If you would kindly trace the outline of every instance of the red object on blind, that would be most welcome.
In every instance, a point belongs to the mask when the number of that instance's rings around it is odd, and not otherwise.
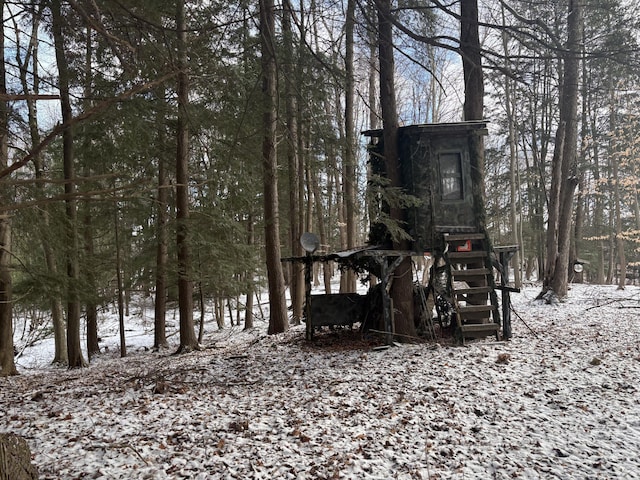
[[[466,240],[464,244],[457,247],[456,246],[456,251],[461,252],[468,252],[472,250],[471,244],[471,240]]]

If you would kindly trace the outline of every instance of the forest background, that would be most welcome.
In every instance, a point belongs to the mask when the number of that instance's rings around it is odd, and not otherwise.
[[[485,117],[491,122],[485,157],[486,225],[494,243],[518,244],[521,252],[512,261],[517,285],[524,278],[545,279],[549,253],[559,249],[556,215],[568,214],[567,257],[570,268],[578,261],[587,268],[572,280],[624,285],[628,274],[637,277],[640,222],[637,106],[639,101],[637,2],[617,0],[576,2],[569,0],[548,1],[374,2],[238,2],[33,0],[21,2],[1,1],[3,60],[0,81],[0,373],[14,374],[12,328],[14,316],[28,317],[33,325],[47,325],[57,341],[54,361],[74,367],[85,365],[80,344],[80,328],[86,328],[88,357],[98,352],[100,310],[116,304],[122,323],[132,295],[153,296],[155,303],[155,349],[167,345],[164,324],[168,301],[180,304],[180,351],[198,348],[194,317],[212,303],[221,328],[226,314],[251,329],[256,292],[268,286],[271,333],[276,333],[301,320],[303,292],[302,270],[279,259],[302,254],[298,239],[303,231],[315,231],[325,252],[365,244],[369,225],[366,153],[359,131],[381,127],[379,76],[380,14],[386,5],[393,28],[395,98],[399,124],[461,121],[465,99],[461,8],[475,7],[484,78]],[[356,278],[344,274],[341,291],[353,290]],[[330,289],[331,267],[316,273]],[[293,303],[290,318],[283,301],[287,286]],[[576,135],[566,134],[572,121]]]

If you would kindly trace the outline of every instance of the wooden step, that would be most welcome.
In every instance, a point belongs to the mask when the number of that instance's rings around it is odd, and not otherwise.
[[[482,233],[464,233],[460,234],[444,234],[444,240],[447,242],[463,242],[469,240],[481,240],[486,239],[486,235]]]
[[[490,322],[496,310],[496,307],[490,304],[478,305],[458,306],[457,311],[462,324],[471,324],[486,323]]]
[[[470,263],[483,261],[487,256],[487,252],[480,250],[474,250],[476,251],[462,252],[449,252],[448,256],[452,263]]]
[[[485,324],[464,325],[460,327],[462,334],[465,338],[483,338],[490,335],[495,335],[499,330],[499,324],[495,323],[483,323]]]
[[[490,312],[494,311],[495,307],[492,305],[468,305],[464,306],[460,306],[459,309],[460,313],[464,316],[467,313]]]
[[[474,268],[470,269],[452,269],[451,272],[454,278],[476,277],[477,276],[485,276],[491,273],[489,269],[485,268]]]
[[[480,287],[467,287],[454,289],[454,293],[457,295],[467,295],[484,294],[492,292],[492,287],[488,286],[482,286]]]

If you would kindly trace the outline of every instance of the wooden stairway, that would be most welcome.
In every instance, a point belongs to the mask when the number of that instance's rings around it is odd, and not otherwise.
[[[499,340],[500,318],[496,290],[490,254],[491,248],[485,234],[481,233],[463,233],[461,234],[444,234],[444,241],[445,247],[443,257],[448,268],[449,290],[450,300],[456,313],[457,334],[464,345],[465,339],[482,338],[493,335]]]

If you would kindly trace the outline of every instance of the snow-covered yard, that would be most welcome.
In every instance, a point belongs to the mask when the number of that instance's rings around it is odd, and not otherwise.
[[[0,379],[0,430],[25,436],[42,479],[181,479],[366,478],[375,479],[631,479],[640,477],[640,286],[617,292],[615,287],[574,285],[567,302],[552,307],[533,301],[540,286],[531,286],[512,296],[518,317],[513,318],[514,336],[510,342],[475,341],[462,348],[424,342],[378,350],[349,330],[322,335],[315,344],[306,343],[302,326],[280,336],[267,336],[264,321],[249,333],[236,327],[207,332],[204,351],[180,356],[151,352],[137,347],[152,344],[150,320],[145,333],[132,328],[128,358],[118,358],[117,331],[105,325],[101,334],[109,349],[86,369],[70,371],[48,366],[50,339],[27,350],[19,360],[21,376]],[[142,324],[139,317],[129,317],[128,324]]]

